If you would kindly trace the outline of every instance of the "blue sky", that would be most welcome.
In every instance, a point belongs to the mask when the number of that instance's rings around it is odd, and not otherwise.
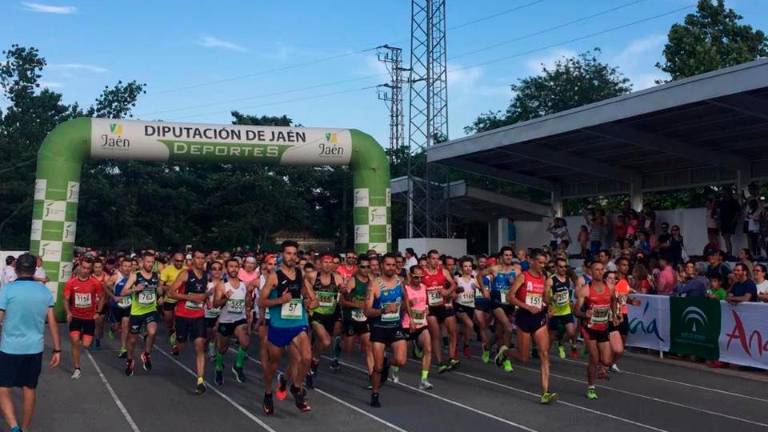
[[[137,118],[192,122],[230,122],[229,111],[235,109],[252,114],[288,115],[305,126],[350,127],[367,131],[384,144],[388,142],[388,113],[372,86],[386,82],[388,78],[374,51],[362,51],[383,44],[402,47],[407,65],[409,44],[410,2],[406,0],[352,1],[208,1],[21,1],[3,0],[0,4],[0,48],[16,43],[39,48],[49,65],[42,78],[47,86],[64,94],[66,102],[90,103],[104,87],[118,81],[135,79],[149,85],[135,112]],[[506,108],[511,95],[509,85],[561,57],[597,47],[603,50],[601,59],[619,67],[632,81],[636,90],[650,86],[664,75],[653,66],[659,60],[669,27],[693,10],[694,0],[447,0],[449,87],[449,119],[451,139],[464,135],[463,128],[482,112]],[[730,0],[725,3],[744,16],[744,23],[768,31],[768,0]],[[592,19],[549,31],[545,29],[615,8]],[[589,35],[648,18],[642,22],[596,36]],[[521,40],[522,35],[541,33]]]

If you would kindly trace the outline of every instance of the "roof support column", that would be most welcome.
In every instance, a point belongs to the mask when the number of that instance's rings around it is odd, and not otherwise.
[[[554,217],[563,217],[563,210],[562,187],[559,183],[553,186],[551,193],[551,204]]]
[[[751,170],[748,166],[741,169],[736,170],[736,196],[738,197],[746,190],[747,186],[752,180]]]
[[[640,177],[636,177],[629,183],[630,197],[630,203],[632,208],[636,211],[641,211],[643,207],[643,202],[642,181]]]

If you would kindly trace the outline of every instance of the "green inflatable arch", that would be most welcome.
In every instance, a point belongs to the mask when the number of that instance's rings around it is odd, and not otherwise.
[[[360,253],[373,249],[379,252],[391,251],[391,204],[389,164],[384,150],[372,137],[355,129],[339,129],[193,124],[78,118],[60,124],[45,139],[38,154],[30,248],[31,252],[42,256],[44,268],[50,280],[48,285],[57,298],[57,316],[62,317],[61,291],[72,270],[81,169],[86,158],[160,161],[230,162],[284,165],[349,165],[353,175],[354,200],[353,211],[355,249]]]

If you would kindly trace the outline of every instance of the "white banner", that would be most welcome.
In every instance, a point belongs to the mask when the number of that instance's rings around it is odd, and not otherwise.
[[[768,369],[768,305],[760,303],[744,303],[734,306],[726,302],[721,302],[721,330],[719,338],[720,361],[764,369]]]
[[[628,315],[630,327],[630,333],[628,336],[627,345],[664,351],[668,351],[670,346],[670,311],[669,296],[642,295],[636,295],[630,297],[641,301],[640,306],[629,305]]]

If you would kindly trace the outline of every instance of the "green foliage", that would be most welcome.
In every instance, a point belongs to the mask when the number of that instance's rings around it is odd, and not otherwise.
[[[672,26],[668,34],[668,40],[663,52],[665,60],[663,64],[657,63],[657,67],[668,74],[675,80],[750,61],[768,56],[768,39],[763,32],[738,22],[743,18],[733,10],[725,7],[724,0],[699,0],[696,12],[686,16],[683,23],[677,23]]]
[[[492,111],[480,116],[469,126],[464,129],[468,133],[477,133],[559,112],[624,94],[629,93],[632,88],[628,78],[622,75],[617,68],[599,61],[600,50],[596,48],[576,56],[557,60],[552,68],[542,65],[541,74],[521,79],[512,88],[514,96],[506,112]]]

